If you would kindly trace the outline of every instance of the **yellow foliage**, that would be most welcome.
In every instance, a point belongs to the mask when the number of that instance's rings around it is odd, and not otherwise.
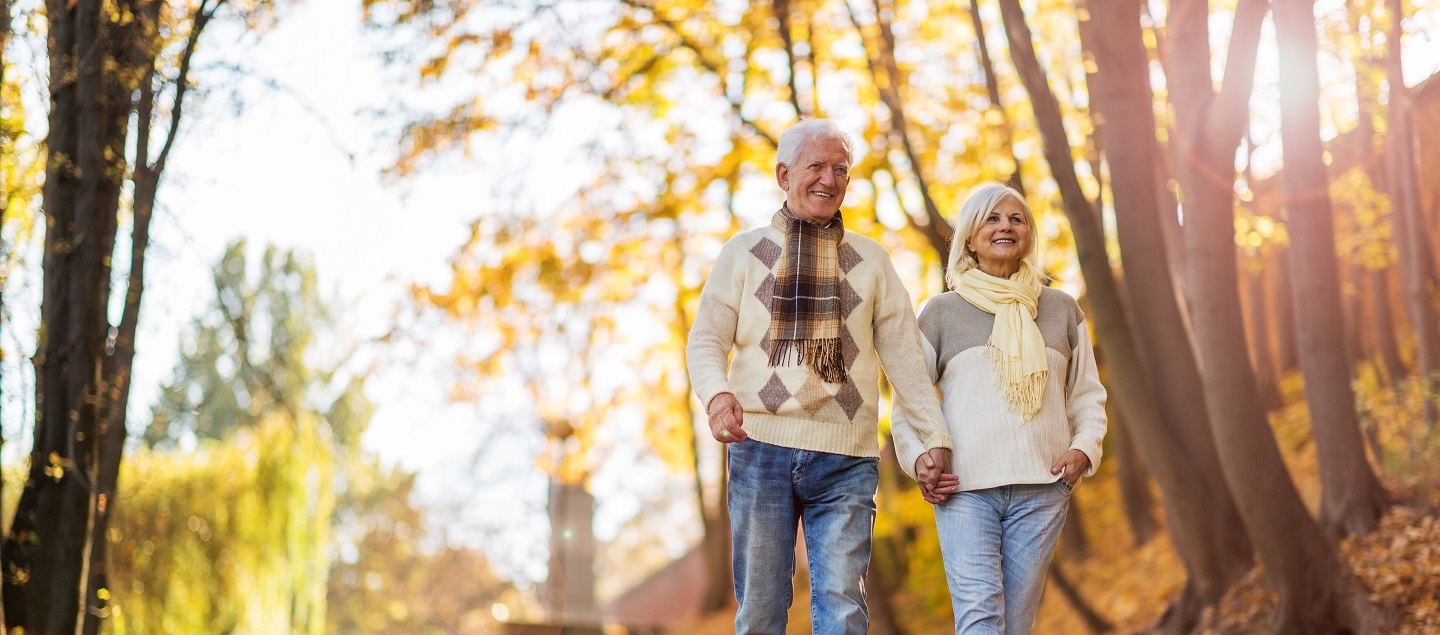
[[[295,420],[273,415],[253,428],[240,429],[227,441],[206,444],[193,453],[161,452],[138,449],[123,463],[111,532],[111,604],[117,617],[109,626],[114,633],[202,633],[229,632],[319,634],[325,631],[325,589],[331,554],[330,523],[335,504],[334,463],[324,423],[308,415]]]
[[[1390,214],[1389,198],[1374,189],[1366,172],[1357,166],[1331,181],[1330,196],[1336,208],[1337,257],[1357,264],[1370,271],[1385,269],[1397,262],[1398,256]]]

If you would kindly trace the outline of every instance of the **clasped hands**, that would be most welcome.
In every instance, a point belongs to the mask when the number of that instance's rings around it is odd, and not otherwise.
[[[952,494],[958,491],[958,476],[953,473],[951,465],[951,450],[943,448],[932,448],[919,456],[916,461],[915,468],[916,479],[924,499],[933,504],[942,503]],[[1060,475],[1072,488],[1089,468],[1091,463],[1088,455],[1079,450],[1070,449],[1050,469],[1051,474]]]

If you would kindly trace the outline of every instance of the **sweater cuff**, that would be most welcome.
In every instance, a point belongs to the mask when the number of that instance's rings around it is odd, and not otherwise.
[[[1101,461],[1103,452],[1103,447],[1100,439],[1081,436],[1077,436],[1072,442],[1070,449],[1078,450],[1084,453],[1090,460],[1090,466],[1083,476],[1088,477],[1093,476],[1097,471]]]
[[[947,432],[942,432],[925,439],[920,443],[906,443],[901,441],[898,436],[892,435],[895,440],[895,451],[897,460],[903,472],[912,479],[916,479],[915,464],[921,455],[932,449],[939,448],[951,450],[953,463],[953,441],[951,435]]]
[[[716,381],[712,382],[708,382],[703,385],[696,385],[695,390],[697,396],[702,406],[702,411],[708,413],[708,407],[710,402],[720,394],[728,392],[733,394],[733,392],[725,381]]]

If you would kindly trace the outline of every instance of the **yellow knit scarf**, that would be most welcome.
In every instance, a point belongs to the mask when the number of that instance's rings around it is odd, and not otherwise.
[[[1042,287],[1039,276],[1028,264],[1022,263],[1019,271],[1008,279],[996,278],[973,267],[960,275],[960,285],[956,290],[960,296],[976,307],[995,316],[993,327],[985,352],[994,367],[997,383],[1010,407],[1028,423],[1041,407],[1048,371],[1044,338],[1034,320]]]

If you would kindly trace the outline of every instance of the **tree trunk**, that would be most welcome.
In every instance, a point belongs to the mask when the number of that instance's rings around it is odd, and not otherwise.
[[[867,574],[867,602],[870,612],[870,632],[880,635],[904,635],[908,633],[901,626],[896,618],[893,598],[904,586],[907,558],[906,546],[899,535],[875,536],[873,541],[871,562]],[[909,479],[900,468],[894,450],[893,438],[887,431],[880,454],[878,495],[884,499],[897,500],[907,486]]]
[[[210,16],[201,2],[175,79],[175,98],[168,106],[170,129],[156,161],[149,163],[149,145],[154,105],[154,44],[161,6],[158,1],[123,0],[106,10],[97,0],[55,1],[47,7],[51,102],[43,208],[46,218],[41,337],[35,357],[37,410],[31,468],[0,558],[6,571],[3,590],[6,628],[37,633],[98,633],[109,610],[105,602],[108,527],[125,440],[125,423],[150,227],[159,179],[178,130],[195,42]],[[122,179],[133,171],[133,231],[126,291],[120,324],[113,329],[107,318]],[[131,171],[125,147],[131,115],[137,115],[137,158]],[[138,77],[143,107],[137,111],[131,82]]]
[[[787,82],[791,104],[798,119],[806,116],[807,114],[800,104],[796,72],[796,59],[791,27],[792,14],[789,0],[773,0],[772,7],[778,23],[778,30],[786,57],[787,65]]]
[[[1245,311],[1247,340],[1249,347],[1251,363],[1257,377],[1257,390],[1260,396],[1262,405],[1267,412],[1281,406],[1281,399],[1271,349],[1271,339],[1269,329],[1270,300],[1265,289],[1265,272],[1267,268],[1262,265],[1258,270],[1246,270],[1242,275],[1241,282],[1246,294],[1248,311]]]
[[[0,91],[4,91],[6,62],[5,55],[10,37],[11,11],[10,0],[0,0]],[[4,175],[0,175],[0,220],[8,217],[8,205],[12,184],[5,180]],[[7,129],[0,151],[13,151],[14,138]],[[0,236],[0,267],[9,258],[9,248],[4,244],[3,236]],[[0,287],[0,329],[3,329],[4,304],[3,299],[3,287]],[[0,602],[0,625],[5,624],[4,602]],[[0,509],[3,509],[3,479],[0,479]],[[5,444],[3,429],[0,429],[0,448]],[[3,388],[3,381],[0,381],[0,388]],[[4,373],[0,373],[1,380]],[[4,546],[0,546],[1,553]],[[4,223],[0,223],[2,229]],[[4,392],[0,392],[2,398]]]
[[[47,169],[43,205],[46,221],[41,318],[44,335],[36,349],[36,423],[28,476],[4,550],[4,595],[6,631],[17,628],[40,633],[73,631],[79,608],[79,581],[83,564],[86,487],[80,480],[89,463],[88,446],[75,436],[93,430],[95,410],[82,404],[89,379],[96,375],[99,348],[94,293],[99,292],[99,275],[88,256],[98,241],[92,216],[78,206],[92,199],[102,172],[104,140],[98,136],[100,95],[99,78],[102,55],[98,53],[99,2],[83,2],[69,7],[64,1],[54,0],[47,7],[51,88]]]
[[[985,28],[979,8],[979,0],[970,0],[970,7],[969,11],[977,45],[978,55],[985,78],[989,107],[999,115],[1005,149],[1009,152],[1013,167],[1012,173],[1006,184],[1024,194],[1023,180],[1021,174],[1020,160],[1015,156],[1013,138],[1013,125],[1004,106],[998,87],[998,79],[989,51]]]
[[[1106,620],[1093,608],[1086,602],[1076,586],[1064,573],[1057,561],[1052,561],[1049,570],[1050,579],[1054,582],[1056,589],[1064,596],[1091,633],[1105,633],[1114,629],[1113,624]]]
[[[1341,312],[1336,320],[1341,326],[1344,344],[1344,357],[1347,366],[1352,367],[1356,362],[1369,358],[1372,351],[1371,341],[1367,334],[1370,327],[1365,323],[1366,313],[1362,296],[1358,291],[1362,274],[1360,265],[1352,263],[1345,266],[1342,274],[1339,261],[1334,267],[1336,274],[1335,284],[1336,296]],[[1326,217],[1330,219],[1332,244],[1334,240],[1334,231],[1333,220],[1335,216],[1334,205],[1329,205],[1330,214]],[[1307,272],[1303,277],[1313,277],[1315,273]],[[1331,257],[1335,261],[1339,256],[1332,251]],[[1292,249],[1290,258],[1294,258],[1296,252]],[[1292,307],[1298,311],[1299,305]],[[1348,285],[1350,292],[1345,292]]]
[[[1403,9],[1403,0],[1386,0],[1392,22],[1388,36],[1387,74],[1390,88],[1387,134],[1389,142],[1390,192],[1400,243],[1400,272],[1405,302],[1416,332],[1418,376],[1425,382],[1433,382],[1440,369],[1440,331],[1434,309],[1431,284],[1436,273],[1430,254],[1425,222],[1420,212],[1418,179],[1414,150],[1414,136],[1409,95],[1404,83],[1401,65],[1401,16],[1405,15]],[[1430,430],[1440,421],[1440,416],[1434,398],[1425,401],[1423,417]],[[1427,394],[1432,394],[1434,384],[1430,384]]]
[[[1135,546],[1146,544],[1160,533],[1160,526],[1154,514],[1154,500],[1149,487],[1149,475],[1133,440],[1129,423],[1115,411],[1110,418],[1110,435],[1113,440],[1117,464],[1116,473],[1123,507]]]
[[[1216,93],[1210,71],[1209,8],[1205,0],[1173,0],[1168,15],[1171,56],[1168,86],[1177,118],[1183,163],[1180,173],[1186,211],[1187,271],[1197,345],[1205,354],[1200,367],[1223,472],[1238,505],[1250,539],[1279,598],[1276,633],[1374,633],[1377,627],[1377,612],[1299,499],[1259,403],[1254,376],[1247,359],[1237,286],[1233,216],[1234,155],[1244,128],[1260,31],[1267,5],[1262,1],[1241,0],[1237,9],[1222,89]]]
[[[1072,560],[1084,560],[1089,557],[1090,549],[1088,539],[1084,531],[1081,508],[1077,502],[1076,497],[1072,495],[1071,503],[1062,530],[1056,554]]]
[[[1230,584],[1250,569],[1250,558],[1242,526],[1219,475],[1218,462],[1203,409],[1196,409],[1198,380],[1171,278],[1153,192],[1153,173],[1135,168],[1136,149],[1154,153],[1153,145],[1137,145],[1132,138],[1109,144],[1118,214],[1121,197],[1138,191],[1145,200],[1126,205],[1126,209],[1145,209],[1146,218],[1126,219],[1122,226],[1122,240],[1144,236],[1148,225],[1150,240],[1121,245],[1135,310],[1146,310],[1146,328],[1133,335],[1110,266],[1100,225],[1077,180],[1059,109],[1034,53],[1027,24],[1017,0],[1002,0],[1001,7],[1012,57],[1030,96],[1044,144],[1044,154],[1057,181],[1076,242],[1098,339],[1109,365],[1118,410],[1125,421],[1146,423],[1131,428],[1164,493],[1176,546],[1191,578],[1183,595],[1166,617],[1166,627],[1176,632],[1187,631],[1199,618],[1199,610],[1219,599]],[[1099,103],[1108,119],[1132,121],[1108,110],[1117,102],[1132,106],[1143,101],[1145,113],[1125,115],[1140,117],[1151,112],[1147,81],[1136,83],[1134,75],[1114,74],[1102,68],[1104,93],[1133,91]],[[1107,36],[1096,41],[1107,46],[1118,42],[1114,32],[1139,5],[1123,8],[1111,3],[1097,3],[1093,10],[1107,14],[1107,23],[1096,28]],[[1185,387],[1184,361],[1190,360],[1192,384]],[[1101,59],[1114,65],[1116,54],[1107,50]],[[1135,346],[1137,334],[1155,350]],[[1138,12],[1135,16],[1135,43],[1139,43]],[[1114,25],[1108,23],[1109,11],[1117,11]]]
[[[923,225],[907,214],[911,224],[926,237],[943,266],[947,261],[951,227],[939,210],[923,172],[919,153],[913,143],[898,86],[902,80],[894,56],[895,44],[887,13],[893,12],[893,6],[881,6],[887,0],[873,0],[878,33],[877,51],[873,57],[866,46],[866,58],[872,79],[889,114],[892,134],[898,136],[925,206],[926,221]],[[848,0],[846,6],[851,21],[863,42],[866,40],[862,24]]]
[[[1272,283],[1268,297],[1272,305],[1268,315],[1273,320],[1272,331],[1276,336],[1274,342],[1275,364],[1280,376],[1276,379],[1283,379],[1285,374],[1297,368],[1299,364],[1294,313],[1288,306],[1272,306],[1277,302],[1287,302],[1291,296],[1292,276],[1288,247],[1278,247],[1270,257],[1271,269],[1269,275]]]
[[[1398,352],[1394,321],[1394,317],[1391,312],[1391,298],[1388,291],[1389,285],[1388,269],[1379,269],[1366,272],[1368,279],[1367,289],[1370,295],[1370,303],[1375,329],[1374,333],[1376,344],[1389,385],[1397,385],[1406,377],[1406,372]]]
[[[1319,132],[1319,83],[1313,0],[1276,0],[1274,15],[1281,66],[1288,70],[1280,75],[1281,131],[1285,169],[1283,174],[1293,277],[1292,292],[1306,396],[1317,453],[1322,491],[1320,518],[1322,527],[1332,539],[1372,532],[1387,505],[1386,496],[1366,458],[1351,381],[1351,360],[1345,348],[1336,344],[1346,339],[1332,212]]]

